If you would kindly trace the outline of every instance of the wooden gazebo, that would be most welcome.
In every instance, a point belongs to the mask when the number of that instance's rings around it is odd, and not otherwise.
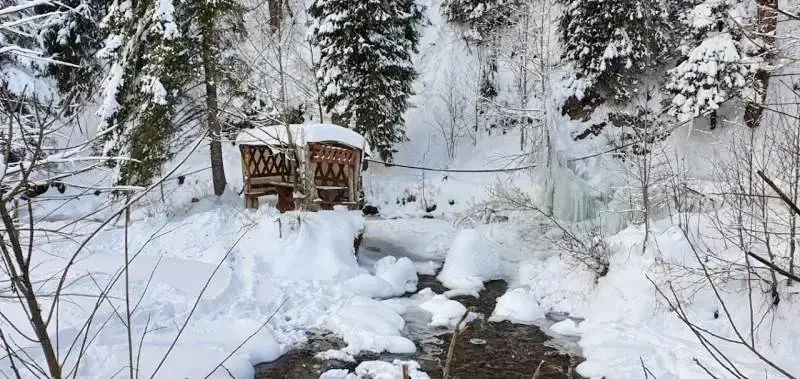
[[[359,209],[363,206],[361,173],[365,157],[370,154],[369,146],[361,135],[349,129],[334,124],[304,124],[300,125],[279,125],[243,130],[235,140],[241,152],[244,185],[245,207],[258,209],[260,196],[278,194],[278,209],[282,212],[294,209],[294,190],[299,187],[298,178],[297,146],[302,147],[307,163],[309,172],[313,173],[314,185],[316,192],[314,201],[322,209],[331,209],[336,205],[346,206],[350,209]]]

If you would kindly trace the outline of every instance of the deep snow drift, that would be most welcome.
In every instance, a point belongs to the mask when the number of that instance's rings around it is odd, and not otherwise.
[[[357,212],[339,211],[279,215],[267,205],[258,211],[245,211],[238,196],[226,196],[219,200],[201,200],[184,213],[176,215],[141,216],[131,223],[129,245],[133,257],[130,268],[131,297],[136,303],[131,324],[134,339],[142,342],[140,374],[149,376],[154,371],[192,309],[207,280],[208,284],[179,340],[158,373],[159,377],[203,377],[208,374],[226,378],[229,372],[239,378],[253,377],[253,364],[273,360],[293,346],[304,341],[304,332],[313,328],[328,329],[341,336],[347,344],[342,354],[354,354],[360,351],[414,353],[415,345],[400,334],[405,322],[393,309],[368,297],[390,297],[416,290],[417,274],[409,258],[386,257],[375,264],[372,275],[356,261],[352,240],[364,226],[364,220]],[[118,222],[102,230],[88,245],[70,272],[68,292],[60,306],[58,338],[63,342],[77,337],[96,300],[79,295],[96,293],[114,280],[122,267],[124,227]],[[124,308],[124,291],[120,280],[96,312],[90,335],[96,335],[87,346],[79,377],[110,377],[126,366],[128,357],[124,326],[116,313]],[[36,274],[44,277],[62,268],[68,256],[76,247],[75,240],[52,240],[40,246]],[[74,233],[84,234],[99,226],[97,222],[49,221],[41,226],[55,230],[68,225]],[[3,306],[4,314],[14,321],[25,317],[19,308]],[[63,355],[70,346],[62,343]],[[18,340],[9,329],[7,336]]]

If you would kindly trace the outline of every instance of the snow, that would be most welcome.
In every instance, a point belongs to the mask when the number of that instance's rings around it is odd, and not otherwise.
[[[342,337],[346,345],[340,352],[351,355],[364,351],[379,353],[384,351],[399,354],[408,354],[416,352],[416,347],[412,341],[401,335],[405,323],[404,319],[391,308],[376,300],[363,297],[355,296],[342,306],[330,317],[323,323],[324,327]]]
[[[276,125],[244,130],[237,135],[236,144],[253,145],[284,146],[289,145],[290,137],[294,140],[292,144],[303,145],[303,140],[307,143],[318,142],[337,142],[361,150],[367,155],[371,155],[371,151],[369,146],[364,137],[349,129],[333,124],[293,124],[288,126],[282,125]]]
[[[435,327],[443,327],[452,328],[456,327],[458,323],[467,311],[467,308],[457,301],[449,299],[444,295],[436,295],[418,306],[431,314],[431,320],[429,325]],[[465,324],[475,318],[473,314],[472,318],[468,317],[464,320]]]
[[[124,68],[119,64],[115,62],[111,67],[105,83],[102,98],[102,103],[97,113],[103,120],[110,119],[119,110],[120,106],[117,100],[118,94],[123,85]]]
[[[503,278],[505,271],[504,264],[496,255],[491,245],[481,237],[477,231],[472,229],[460,231],[448,253],[443,267],[437,278],[448,288],[472,294],[477,297],[478,291],[484,288],[483,283],[490,280]]]
[[[373,298],[389,298],[403,295],[409,292],[415,292],[416,290],[418,279],[414,263],[407,257],[397,258],[393,256],[385,256],[375,263],[373,269],[374,275],[366,274],[362,274],[349,279],[344,282],[344,286],[354,293]]]
[[[401,295],[407,292],[416,292],[418,279],[416,270],[412,261],[407,257],[403,257],[399,259],[393,256],[386,256],[375,263],[375,276],[384,280],[390,284],[396,296]]]
[[[402,374],[403,366],[408,367],[408,374],[410,379],[431,379],[426,373],[419,371],[420,365],[414,361],[408,361],[394,360],[393,362],[375,361],[366,361],[359,364],[353,374],[345,369],[338,369],[328,370],[320,376],[320,379],[404,379]]]
[[[341,352],[330,352],[328,356],[350,357],[362,351],[408,354],[416,350],[415,344],[403,335],[404,320],[394,308],[380,301],[361,296],[361,292],[378,292],[368,287],[386,288],[385,297],[396,296],[414,289],[417,280],[414,266],[408,258],[385,257],[372,268],[380,278],[359,265],[354,256],[353,237],[363,229],[364,219],[357,211],[331,211],[308,214],[292,213],[280,215],[267,206],[257,211],[243,211],[240,198],[229,192],[220,199],[204,199],[183,210],[173,207],[165,213],[138,208],[133,214],[130,234],[132,251],[140,251],[130,266],[132,297],[142,299],[132,319],[132,330],[136,341],[148,329],[142,346],[141,375],[151,375],[185,319],[207,279],[216,271],[186,328],[158,375],[188,377],[203,377],[213,372],[215,367],[241,343],[248,341],[223,364],[237,378],[253,377],[253,364],[276,359],[289,349],[306,341],[305,331],[319,328],[326,329],[341,337],[347,345]],[[119,268],[124,230],[118,223],[101,231],[81,255],[69,277],[70,291],[95,294],[97,286],[85,275],[90,272],[102,287]],[[102,303],[95,319],[109,321],[103,328],[93,327],[98,336],[88,348],[79,377],[110,377],[128,362],[125,332],[111,307]],[[61,339],[68,340],[76,336],[95,301],[90,298],[77,297],[62,305],[59,320]],[[34,254],[37,275],[49,276],[61,268],[75,242],[59,240],[41,245],[42,254]],[[59,216],[42,223],[42,227],[55,229],[72,222]],[[113,288],[111,301],[119,311],[123,293],[120,282]],[[78,231],[91,230],[99,222],[89,219],[71,226]],[[3,310],[9,318],[25,320],[19,308],[3,306]],[[347,282],[355,278],[373,278],[353,289]],[[220,368],[210,377],[228,377]],[[236,159],[235,149],[230,148],[226,156]],[[71,212],[82,212],[85,208],[73,208]],[[6,337],[18,338],[9,331]]]
[[[552,325],[550,328],[553,332],[564,335],[575,336],[580,336],[580,331],[579,326],[574,320],[570,319],[566,319]]]
[[[0,69],[0,80],[5,88],[13,94],[32,98],[34,97],[41,101],[54,101],[59,98],[55,89],[55,85],[45,78],[37,77],[40,75],[9,65],[3,65]]]
[[[157,8],[153,15],[153,21],[160,21],[159,25],[161,29],[159,31],[164,39],[171,40],[181,36],[175,21],[175,8],[172,0],[159,0],[156,2]]]
[[[539,305],[535,296],[521,288],[517,288],[508,291],[503,295],[497,299],[497,303],[492,315],[488,320],[493,322],[508,321],[523,324],[531,324],[544,318],[546,313]]]
[[[152,102],[156,104],[163,105],[167,105],[167,92],[159,78],[149,75],[145,75],[141,78],[142,86],[139,92],[150,95]]]

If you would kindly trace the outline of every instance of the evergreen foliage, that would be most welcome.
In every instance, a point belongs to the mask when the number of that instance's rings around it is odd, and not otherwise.
[[[95,58],[95,54],[102,46],[102,32],[97,24],[105,11],[103,0],[65,0],[56,4],[47,4],[36,7],[36,14],[52,13],[43,21],[39,34],[45,54],[53,59],[79,66],[75,67],[58,64],[51,64],[48,68],[49,74],[56,79],[60,92],[65,93],[72,93],[81,97],[89,96],[98,83],[97,77],[100,71],[100,64]]]
[[[441,6],[441,11],[444,18],[449,23],[461,26],[465,28],[472,33],[471,38],[480,41],[487,39],[490,34],[496,31],[504,26],[508,26],[514,22],[516,11],[521,4],[521,0],[444,0]]]
[[[684,9],[684,15],[681,19],[686,33],[681,45],[681,50],[685,55],[684,59],[669,72],[665,88],[671,96],[671,107],[669,113],[681,121],[687,121],[719,108],[722,103],[733,97],[737,97],[754,90],[758,83],[751,78],[755,73],[755,62],[743,49],[741,41],[741,29],[737,26],[729,24],[734,17],[732,5],[724,0],[707,0],[689,9]]]
[[[108,156],[129,158],[118,163],[112,161],[118,168],[118,180],[119,184],[145,186],[149,184],[172,155],[170,150],[171,138],[177,129],[176,121],[179,116],[180,101],[184,99],[186,86],[197,74],[196,55],[184,54],[192,49],[192,40],[187,38],[189,23],[178,23],[187,14],[178,12],[170,0],[155,0],[137,1],[135,8],[129,0],[116,1],[112,5],[104,23],[110,33],[99,55],[110,65],[110,72],[104,82],[104,99],[100,113],[106,120],[105,128],[107,139],[103,152]]]
[[[654,0],[564,0],[565,7],[560,24],[565,58],[574,61],[579,77],[588,88],[604,92],[606,97],[619,101],[626,101],[636,92],[640,74],[654,67],[670,50],[674,44],[670,38],[670,27],[666,13],[660,3]]]
[[[317,76],[322,88],[323,103],[327,110],[335,112],[339,122],[366,136],[374,151],[378,151],[383,159],[390,160],[395,150],[393,145],[406,139],[403,127],[403,114],[409,106],[408,99],[412,92],[413,81],[417,75],[411,61],[411,54],[417,51],[419,39],[419,27],[422,21],[422,9],[412,0],[397,0],[393,1],[367,0],[355,2],[348,0],[316,0],[308,11],[313,18],[310,30],[313,42],[320,48],[321,54]]]

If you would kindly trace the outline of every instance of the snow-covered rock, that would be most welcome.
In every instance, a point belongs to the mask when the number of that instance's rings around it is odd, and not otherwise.
[[[467,310],[467,308],[460,303],[454,300],[452,300],[443,295],[435,295],[430,299],[420,304],[419,307],[431,314],[431,320],[429,325],[436,327],[455,327],[456,325]],[[471,319],[468,315],[464,322],[468,322],[475,318],[473,314]]]
[[[405,325],[404,319],[388,306],[383,304],[379,301],[363,297],[355,296],[347,303],[325,321],[324,327],[340,336],[347,345],[342,351],[346,353],[353,354],[363,351],[369,351],[378,353],[383,352],[402,354],[410,354],[416,352],[416,347],[412,341],[402,335],[402,331]]]
[[[394,360],[393,362],[375,361],[367,361],[363,362],[357,366],[354,373],[352,373],[345,369],[338,369],[328,370],[320,376],[320,379],[403,379],[402,372],[402,368],[404,365],[408,367],[408,374],[411,379],[430,379],[428,375],[420,370],[420,365],[415,361],[406,361]]]
[[[374,266],[375,275],[372,275],[364,273],[346,280],[344,283],[344,287],[356,294],[367,297],[381,299],[400,296],[406,293],[416,291],[418,279],[414,263],[407,257],[398,258],[391,256],[386,256],[377,261]]]
[[[460,232],[456,237],[448,253],[443,268],[437,278],[447,287],[456,290],[467,291],[477,296],[478,291],[484,288],[483,282],[505,277],[505,266],[492,250],[490,244],[486,242],[476,230],[468,229]]]
[[[523,288],[516,288],[507,292],[497,299],[496,307],[492,315],[488,320],[493,322],[508,321],[523,324],[530,324],[545,317],[545,312],[531,293]]]
[[[407,292],[414,292],[417,288],[418,278],[414,263],[408,257],[396,258],[390,255],[382,258],[375,263],[375,276],[384,280],[389,283],[395,296],[401,295]]]

